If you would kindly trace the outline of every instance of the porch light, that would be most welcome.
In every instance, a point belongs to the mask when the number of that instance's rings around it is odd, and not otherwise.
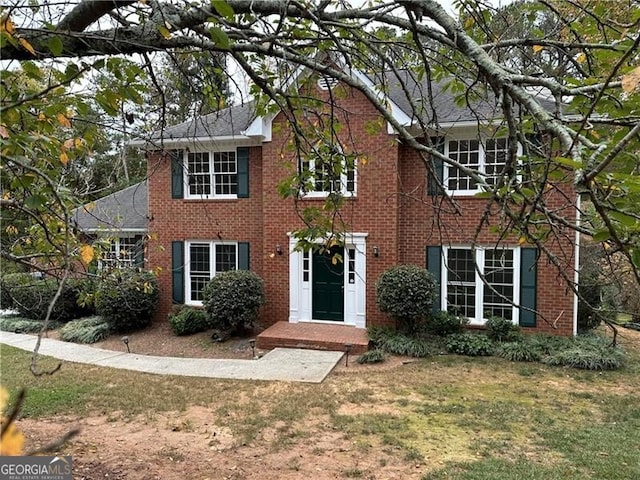
[[[373,246],[373,254],[375,258],[379,257],[379,250],[378,246]]]
[[[283,248],[281,244],[277,244],[275,248],[276,253],[279,255],[283,255]]]

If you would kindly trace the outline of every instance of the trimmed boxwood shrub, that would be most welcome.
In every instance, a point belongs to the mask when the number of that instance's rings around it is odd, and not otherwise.
[[[109,323],[100,316],[92,316],[71,321],[64,325],[59,331],[61,339],[65,341],[86,344],[92,344],[100,341],[106,338],[111,332],[111,327]]]
[[[209,327],[209,322],[207,312],[201,309],[181,305],[176,308],[169,314],[168,319],[172,330],[174,334],[179,336],[184,335],[189,335],[207,330]]]
[[[426,331],[434,335],[441,336],[447,336],[452,334],[461,333],[464,331],[464,327],[468,324],[469,320],[467,318],[456,315],[455,314],[443,311],[440,311],[436,313],[429,315],[426,325]]]
[[[130,269],[125,269],[114,271],[103,279],[96,292],[94,302],[97,314],[103,317],[111,326],[115,332],[124,332],[142,328],[148,326],[157,307],[159,296],[159,290],[156,276],[151,272],[141,272]]]
[[[398,265],[391,268],[382,273],[376,284],[376,301],[381,312],[389,314],[396,322],[398,329],[404,332],[412,334],[419,330],[430,312],[436,296],[436,284],[432,275],[426,269],[413,265]]]
[[[485,326],[487,336],[491,339],[500,342],[510,342],[516,340],[520,337],[520,328],[510,320],[500,317],[492,316],[487,319]]]
[[[242,333],[253,328],[259,314],[259,309],[265,302],[264,286],[261,278],[253,272],[246,270],[236,270],[219,273],[208,282],[203,291],[203,305],[208,315],[210,328],[233,333]]]
[[[494,343],[485,335],[470,333],[463,333],[449,336],[446,343],[446,347],[449,352],[461,355],[472,356],[488,356],[492,355],[495,349]]]
[[[10,274],[3,277],[3,294],[9,297],[12,308],[18,311],[22,316],[38,320],[45,320],[48,308],[58,289],[59,281],[54,278],[41,280],[27,273],[19,274]],[[80,304],[79,299],[82,293],[91,289],[92,283],[87,279],[67,279],[59,296],[52,310],[50,320],[64,322],[93,313],[93,308]]]

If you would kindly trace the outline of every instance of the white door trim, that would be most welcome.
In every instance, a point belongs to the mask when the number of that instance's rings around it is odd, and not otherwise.
[[[366,328],[366,243],[367,233],[349,233],[345,235],[344,275],[344,322],[337,322],[317,320],[312,319],[312,269],[311,252],[295,251],[296,239],[289,232],[289,272],[290,298],[289,319],[290,323],[305,322],[312,322],[349,325],[359,328]]]

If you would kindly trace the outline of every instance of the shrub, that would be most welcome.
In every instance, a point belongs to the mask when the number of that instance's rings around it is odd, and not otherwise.
[[[60,338],[64,341],[87,344],[92,344],[100,341],[106,338],[111,332],[111,326],[106,320],[99,316],[93,316],[71,321],[64,325],[60,330]]]
[[[370,342],[378,349],[392,354],[416,357],[425,357],[431,355],[433,349],[431,343],[425,339],[413,336],[408,336],[398,332],[388,327],[371,327],[368,331]]]
[[[11,306],[22,315],[29,318],[40,320],[45,320],[49,306],[59,288],[59,281],[53,278],[42,280],[27,273],[5,275],[3,279],[3,293],[10,297]],[[64,322],[85,316],[93,310],[79,304],[80,294],[92,284],[86,279],[67,279],[64,284],[61,293],[53,307],[50,320]]]
[[[590,345],[577,343],[576,345],[567,349],[555,352],[551,355],[545,357],[541,360],[546,364],[560,366],[567,366],[575,368],[590,370],[613,370],[621,367],[624,362],[624,352],[619,348],[606,345]]]
[[[150,272],[140,272],[129,269],[124,270],[115,270],[103,279],[95,294],[94,304],[98,315],[103,317],[111,326],[114,331],[123,332],[143,328],[149,325],[158,303],[159,293],[157,280],[154,274]]]
[[[376,346],[381,346],[386,340],[396,334],[395,330],[387,326],[371,326],[367,328],[367,332],[370,343],[374,344]]]
[[[385,355],[383,350],[379,349],[373,349],[375,350],[370,350],[359,356],[357,360],[358,363],[363,364],[379,363],[385,361]]]
[[[18,316],[4,316],[0,318],[0,330],[3,331],[17,333],[36,333],[41,331],[43,326],[43,321],[39,320],[35,320]],[[47,330],[52,330],[60,327],[60,323],[54,321],[50,321],[47,326]]]
[[[536,362],[541,360],[543,353],[539,345],[535,343],[524,340],[520,341],[510,342],[500,344],[496,349],[495,354],[500,357],[513,361],[524,362]]]
[[[203,305],[209,316],[209,327],[216,329],[238,333],[253,328],[258,316],[260,307],[265,303],[264,285],[262,280],[256,273],[246,270],[235,270],[221,273],[212,278],[205,287],[203,293]]]
[[[492,340],[501,342],[506,341],[513,341],[520,337],[519,327],[510,320],[500,317],[494,316],[490,316],[485,324],[487,336]]]
[[[385,341],[381,347],[383,350],[393,354],[407,356],[422,358],[432,354],[431,344],[423,339],[404,335],[402,334],[396,334]]]
[[[485,335],[469,333],[462,333],[449,336],[446,343],[446,347],[449,352],[468,356],[488,356],[492,355],[495,349],[494,343]]]
[[[169,314],[168,319],[172,330],[174,334],[179,336],[184,335],[190,335],[195,333],[202,332],[208,329],[208,319],[207,314],[204,310],[185,306],[178,306],[174,311]]]
[[[458,333],[462,333],[468,322],[468,319],[448,312],[441,311],[434,314],[429,315],[426,327],[427,332],[431,333],[438,336],[446,336]]]
[[[397,323],[397,327],[404,332],[415,333],[426,318],[430,311],[436,296],[436,284],[432,276],[426,269],[413,265],[398,265],[391,268],[382,273],[376,284],[376,294],[377,304],[380,311],[389,314]]]

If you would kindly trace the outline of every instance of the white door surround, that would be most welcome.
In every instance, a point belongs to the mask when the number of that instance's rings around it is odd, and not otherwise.
[[[345,235],[344,256],[344,322],[316,320],[312,319],[312,282],[313,274],[312,269],[311,252],[295,251],[296,239],[289,233],[289,272],[290,298],[289,321],[293,323],[304,322],[312,322],[350,325],[359,328],[366,328],[366,240],[367,233],[350,233]]]

